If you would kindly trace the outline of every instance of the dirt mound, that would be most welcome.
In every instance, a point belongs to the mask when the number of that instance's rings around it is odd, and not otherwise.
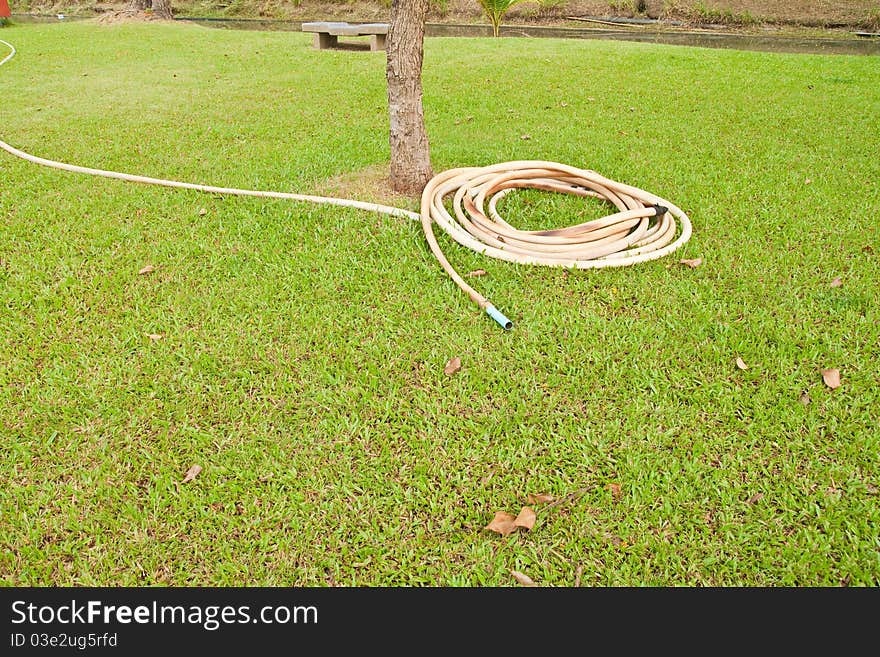
[[[108,25],[112,25],[124,23],[154,21],[158,21],[163,20],[154,16],[151,11],[147,11],[128,9],[118,9],[104,12],[91,21],[97,24]]]
[[[392,190],[389,173],[389,168],[387,164],[375,164],[354,172],[346,172],[327,179],[319,183],[317,193],[324,195],[354,199],[367,202],[384,204],[417,212],[419,199],[400,194]]]

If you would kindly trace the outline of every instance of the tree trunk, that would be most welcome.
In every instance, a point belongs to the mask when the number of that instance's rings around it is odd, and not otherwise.
[[[388,92],[390,127],[391,185],[395,191],[405,194],[419,194],[433,175],[430,159],[429,145],[424,120],[421,77],[425,23],[428,7],[428,0],[392,0],[391,18],[387,41],[387,62],[386,73]]]
[[[152,0],[151,6],[152,6],[153,15],[157,18],[165,20],[170,20],[173,18],[171,4],[170,0]]]
[[[151,0],[129,0],[128,4],[126,9],[130,11],[142,11],[151,8]]]

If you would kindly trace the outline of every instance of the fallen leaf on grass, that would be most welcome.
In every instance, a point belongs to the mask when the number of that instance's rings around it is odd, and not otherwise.
[[[499,511],[495,513],[493,520],[484,528],[496,532],[504,536],[511,534],[516,528],[514,515]]]
[[[831,282],[829,286],[829,287],[834,288],[841,287],[843,284],[842,279],[839,277],[835,277]]]
[[[524,506],[514,521],[514,525],[517,527],[521,527],[527,530],[531,530],[534,526],[536,521],[536,514],[529,506]]]
[[[461,369],[461,358],[456,356],[448,361],[444,368],[444,373],[447,375],[451,375],[457,372]]]
[[[206,208],[201,208],[198,213],[199,216],[204,216],[208,213],[207,212]]]
[[[737,357],[736,360],[736,366],[741,370],[746,370],[748,369],[748,365],[743,361],[741,357]]]
[[[138,273],[140,275],[145,275],[151,273],[155,271],[156,267],[148,264],[139,270]]]
[[[800,395],[799,402],[804,406],[808,405],[811,401],[809,394],[805,392]]]
[[[605,532],[604,536],[608,542],[609,542],[615,547],[627,547],[626,543],[622,537]]]
[[[536,587],[537,585],[530,577],[521,572],[514,570],[510,570],[511,574],[517,582],[523,586],[532,587]]]
[[[823,380],[828,387],[832,389],[835,389],[841,386],[840,371],[836,368],[822,369],[822,374]]]
[[[754,504],[764,498],[764,494],[759,492],[753,495],[748,499],[747,503],[751,505]]]
[[[618,500],[621,496],[622,492],[621,487],[618,483],[610,483],[606,486],[610,491],[614,500]]]
[[[152,341],[157,341],[163,339],[164,336],[162,334],[150,333],[146,333],[148,334],[144,334]]]
[[[195,479],[202,470],[203,468],[199,465],[192,465],[187,471],[184,478],[181,483],[187,483]]]
[[[862,248],[862,252],[863,252],[869,255],[873,254],[874,250],[873,249],[870,245],[867,245]]]
[[[483,276],[487,274],[486,270],[480,269],[476,269],[466,274],[466,277],[478,277]]]
[[[698,268],[702,263],[702,258],[698,258],[694,259],[682,259],[678,262],[692,268]]]
[[[554,497],[549,494],[533,494],[529,493],[527,496],[527,500],[529,504],[549,503],[554,501]]]

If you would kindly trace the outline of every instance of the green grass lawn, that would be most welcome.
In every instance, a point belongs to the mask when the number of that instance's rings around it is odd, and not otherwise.
[[[441,244],[458,270],[486,269],[475,284],[517,324],[506,334],[469,302],[432,259],[418,222],[308,204],[204,195],[86,177],[38,167],[0,153],[0,581],[8,585],[515,585],[514,569],[545,585],[879,585],[880,581],[880,324],[878,318],[880,175],[880,67],[876,58],[765,54],[600,41],[429,38],[423,82],[434,169],[544,158],[583,167],[663,196],[689,213],[696,232],[684,249],[662,260],[624,269],[581,272],[511,265],[468,252],[442,235]],[[0,138],[33,154],[87,166],[218,185],[315,193],[331,178],[388,163],[387,116],[382,53],[312,50],[308,34],[214,30],[188,25],[17,25],[0,32],[20,53],[0,70]],[[608,212],[604,207],[532,191],[504,201],[506,217],[522,226],[563,226]],[[496,511],[518,512],[532,494],[552,495],[556,503],[535,503],[536,527],[505,536],[484,530]],[[832,390],[822,382],[824,368],[840,368],[842,386]],[[195,481],[180,483],[193,463],[204,467]],[[448,377],[443,366],[458,355],[462,370]],[[679,258],[703,258],[694,270]]]

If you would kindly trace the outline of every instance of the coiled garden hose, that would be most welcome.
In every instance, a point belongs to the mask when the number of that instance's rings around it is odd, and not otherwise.
[[[430,249],[442,267],[469,298],[506,330],[514,325],[489,300],[464,281],[440,249],[433,228],[435,222],[454,240],[463,246],[488,256],[514,263],[584,269],[627,266],[660,258],[676,250],[689,240],[693,229],[688,216],[673,204],[649,192],[608,179],[595,172],[548,161],[515,161],[488,166],[452,169],[436,175],[423,190],[420,213],[389,206],[346,199],[281,192],[230,188],[188,183],[83,167],[33,156],[0,140],[0,148],[15,156],[35,164],[76,173],[217,194],[284,199],[348,207],[394,216],[420,220]],[[602,199],[614,205],[618,212],[559,230],[519,231],[502,218],[498,211],[498,202],[509,193],[522,187]],[[11,52],[0,61],[0,67],[11,59],[17,52],[10,43],[0,40]],[[451,194],[454,217],[443,203]]]

